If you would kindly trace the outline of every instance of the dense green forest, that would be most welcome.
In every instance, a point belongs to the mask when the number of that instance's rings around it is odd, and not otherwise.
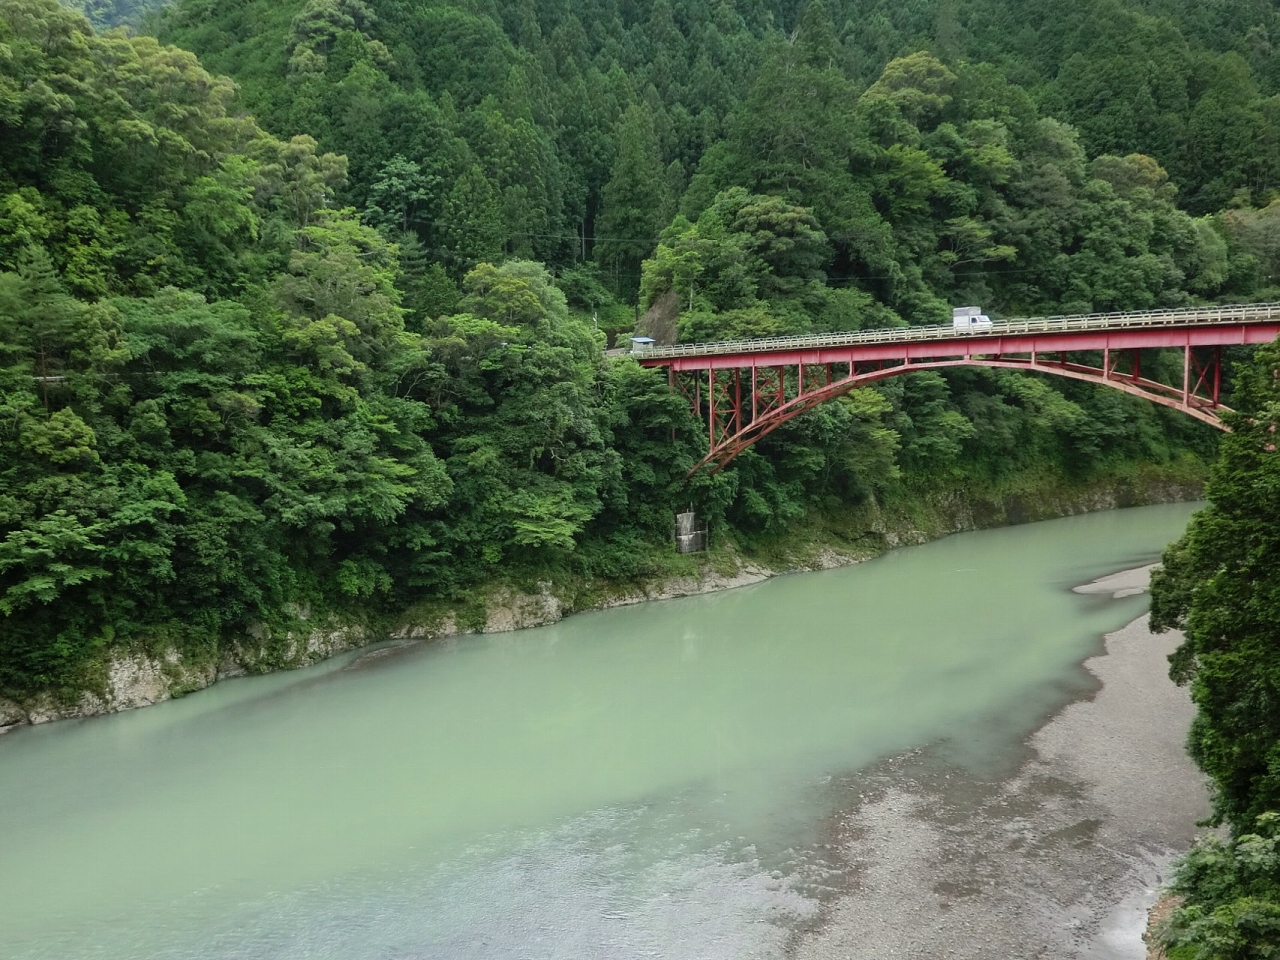
[[[0,695],[85,688],[114,648],[210,658],[255,627],[461,599],[494,580],[634,581],[669,569],[671,514],[692,502],[724,541],[750,547],[817,515],[950,491],[999,491],[1034,478],[1083,482],[1143,463],[1174,469],[1213,453],[1211,429],[1116,392],[993,371],[917,374],[832,402],[779,430],[719,474],[685,480],[706,439],[660,376],[602,352],[657,300],[676,305],[684,339],[935,323],[959,300],[1002,315],[1271,297],[1280,260],[1280,101],[1270,41],[1277,17],[1268,4],[974,3],[639,3],[183,0],[147,17],[141,4],[92,4],[90,15],[144,25],[102,33],[52,0],[0,0]]]
[[[1280,952],[1280,703],[1280,532],[1280,453],[1276,445],[1280,414],[1280,345],[1260,347],[1255,363],[1242,369],[1235,396],[1238,411],[1228,417],[1233,432],[1225,437],[1205,491],[1210,505],[1195,515],[1185,536],[1166,551],[1161,569],[1153,576],[1151,624],[1155,630],[1183,628],[1185,639],[1171,659],[1171,678],[1189,686],[1198,711],[1187,742],[1192,756],[1209,777],[1214,790],[1214,821],[1229,828],[1229,837],[1203,842],[1183,860],[1172,888],[1185,899],[1162,936],[1174,960],[1260,960]]]
[[[629,301],[640,283],[640,265],[675,214],[695,222],[726,188],[782,197],[812,210],[824,242],[816,264],[831,289],[828,323],[883,319],[859,294],[913,322],[936,318],[943,302],[956,298],[1016,312],[1134,307],[1200,296],[1248,295],[1273,272],[1261,235],[1277,211],[1261,216],[1280,173],[1280,111],[1268,38],[1280,24],[1269,5],[1229,4],[1234,16],[1206,25],[1203,11],[1166,10],[1163,17],[1109,0],[1073,5],[976,0],[970,3],[697,3],[561,2],[368,4],[360,0],[183,0],[158,21],[161,38],[196,51],[208,68],[235,78],[258,121],[277,134],[305,131],[350,158],[351,178],[342,196],[421,258],[443,264],[456,278],[475,262],[510,256],[537,259],[560,271],[594,265],[612,294]],[[574,275],[567,293],[582,306],[598,304],[600,293]],[[1232,207],[1220,230],[1176,213],[1175,206],[1198,217]],[[1205,47],[1205,39],[1238,36],[1242,49]],[[1254,255],[1253,261],[1229,255],[1225,234]],[[806,302],[810,321],[823,310]]]

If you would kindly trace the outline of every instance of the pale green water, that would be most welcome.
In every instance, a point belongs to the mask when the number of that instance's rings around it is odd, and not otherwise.
[[[743,590],[574,617],[554,627],[409,649],[350,669],[351,657],[312,670],[224,683],[183,700],[127,714],[24,730],[0,739],[0,956],[8,958],[269,958],[780,957],[789,925],[813,914],[822,876],[823,829],[834,801],[825,783],[896,752],[943,740],[958,759],[989,764],[1011,756],[1021,736],[1083,687],[1079,661],[1098,649],[1100,636],[1141,614],[1147,600],[1075,596],[1070,586],[1152,560],[1184,527],[1191,505],[1118,511],[955,537],[846,569],[782,578]]]

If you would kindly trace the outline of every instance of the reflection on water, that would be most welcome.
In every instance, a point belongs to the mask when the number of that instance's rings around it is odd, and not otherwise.
[[[858,769],[886,755],[945,738],[961,759],[983,764],[999,758],[1082,680],[1078,662],[1098,647],[1098,636],[1141,613],[1145,598],[1108,601],[1071,594],[1069,586],[1152,559],[1181,530],[1192,507],[1179,505],[1113,512],[950,538],[855,567],[785,578],[733,592],[578,616],[552,627],[419,647],[343,669],[353,657],[309,671],[226,683],[174,703],[123,715],[18,732],[0,743],[0,955],[20,957],[581,957],[779,957],[789,929],[814,912],[813,893],[825,883],[819,845],[830,802],[823,779]]]

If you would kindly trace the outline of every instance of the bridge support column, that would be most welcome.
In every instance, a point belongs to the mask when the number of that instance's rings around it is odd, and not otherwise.
[[[1183,391],[1182,401],[1184,409],[1190,409],[1190,404],[1191,386],[1190,379],[1192,355],[1192,348],[1189,343],[1184,348],[1183,383]]]
[[[1211,409],[1217,409],[1220,404],[1221,380],[1221,346],[1214,346],[1211,356],[1202,363],[1189,346],[1190,355],[1190,374],[1195,378],[1186,395],[1186,401],[1189,406],[1194,398],[1198,406],[1207,406]]]
[[[1219,406],[1220,398],[1221,378],[1222,380],[1221,366],[1222,346],[1215,346],[1213,365],[1214,371],[1212,389],[1212,403],[1215,408]]]
[[[715,432],[716,418],[716,402],[714,376],[714,369],[708,365],[707,375],[708,379],[708,419],[709,443],[712,450],[716,449],[717,445]]]
[[[743,427],[742,406],[741,369],[735,369],[734,374],[734,406],[732,434],[735,435],[739,433]]]

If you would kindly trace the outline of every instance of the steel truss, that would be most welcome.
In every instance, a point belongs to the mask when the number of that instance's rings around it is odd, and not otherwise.
[[[1102,384],[1180,411],[1222,430],[1227,429],[1219,415],[1229,409],[1220,404],[1222,345],[1198,346],[1184,343],[1182,384],[1172,386],[1141,375],[1141,346],[1124,348],[1101,347],[1101,366],[1093,365],[1080,356],[1080,348],[1044,353],[1033,348],[1027,353],[1003,352],[917,359],[910,356],[812,363],[746,354],[728,363],[722,353],[700,370],[686,363],[669,367],[670,386],[685,397],[696,416],[706,424],[709,452],[692,472],[710,466],[717,472],[753,444],[787,422],[821,404],[870,383],[915,372],[969,366],[1038,372]]]

